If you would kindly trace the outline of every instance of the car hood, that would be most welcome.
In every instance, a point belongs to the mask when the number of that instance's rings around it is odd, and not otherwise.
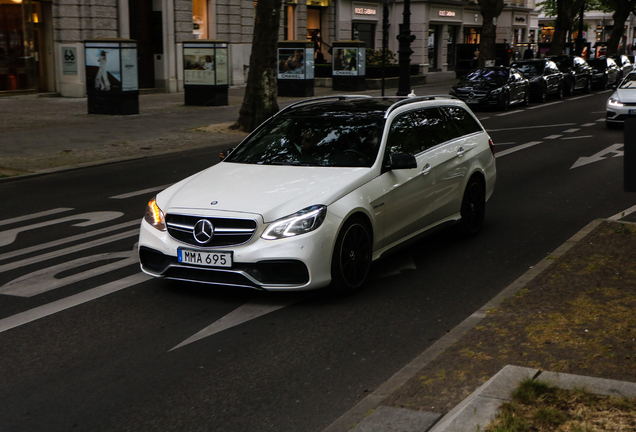
[[[348,168],[281,166],[242,164],[225,162],[216,165],[190,177],[168,188],[157,196],[157,203],[164,212],[210,211],[260,214],[266,223],[296,212],[312,205],[328,205],[372,179],[372,168]]]
[[[632,103],[636,102],[636,89],[617,89],[613,95],[611,97],[618,98],[621,102]]]
[[[463,80],[458,83],[457,89],[468,90],[484,90],[486,91],[495,89],[506,85],[502,82],[490,81],[471,81]]]

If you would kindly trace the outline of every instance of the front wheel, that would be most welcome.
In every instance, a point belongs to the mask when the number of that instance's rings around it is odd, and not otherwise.
[[[584,93],[588,94],[591,93],[592,89],[592,83],[591,78],[588,78],[586,81],[586,83],[584,89]]]
[[[485,196],[485,188],[484,183],[473,176],[469,181],[464,194],[460,210],[461,218],[459,225],[460,232],[467,237],[475,237],[481,231],[485,217],[485,207],[486,203]]]
[[[564,90],[563,85],[559,85],[558,91],[556,97],[557,95],[557,99],[563,99],[564,97]]]
[[[342,228],[337,238],[332,259],[331,273],[332,275],[332,288],[339,293],[347,293],[354,292],[360,288],[366,279],[370,270],[372,251],[372,243],[370,231],[366,224],[355,218],[347,221]]]
[[[570,96],[571,96],[574,94],[575,86],[574,80],[567,80],[565,84],[565,95]]]
[[[500,103],[500,108],[504,111],[508,111],[510,107],[510,95],[506,93],[502,93],[502,95]]]

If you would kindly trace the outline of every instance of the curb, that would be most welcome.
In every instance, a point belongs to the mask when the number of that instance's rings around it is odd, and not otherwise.
[[[380,416],[373,416],[374,411],[380,407],[383,401],[452,345],[459,340],[470,330],[479,324],[485,317],[488,311],[499,306],[503,301],[511,297],[549,267],[555,259],[563,255],[604,221],[604,219],[598,219],[591,222],[570,238],[547,257],[534,266],[461,323],[454,328],[394,375],[383,384],[325,429],[322,432],[381,432],[390,431],[380,420]],[[399,431],[406,432],[427,430],[414,425],[414,428],[401,427]]]

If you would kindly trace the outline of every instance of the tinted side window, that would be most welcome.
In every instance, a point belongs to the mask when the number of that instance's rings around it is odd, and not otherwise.
[[[436,145],[449,140],[450,136],[448,129],[448,125],[445,121],[440,111],[436,108],[429,108],[416,111],[409,112],[395,119],[391,126],[388,139],[387,150],[388,154],[392,154],[401,153],[415,155],[420,153]]]
[[[459,132],[460,136],[471,134],[476,132],[480,132],[483,130],[480,124],[475,120],[473,116],[469,114],[466,110],[460,107],[443,107],[444,110],[451,121],[457,128]]]

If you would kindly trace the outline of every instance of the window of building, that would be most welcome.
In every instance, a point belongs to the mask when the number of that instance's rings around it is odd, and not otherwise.
[[[373,23],[358,23],[354,22],[352,25],[352,40],[359,40],[365,42],[366,48],[370,48],[375,49],[375,35],[376,25]]]
[[[284,40],[295,40],[294,33],[294,26],[295,22],[294,18],[295,10],[295,5],[284,5]]]
[[[464,30],[464,34],[463,43],[468,44],[480,44],[481,28],[479,27],[465,27]]]
[[[208,33],[207,4],[207,0],[193,0],[193,34],[194,38],[199,39],[208,39],[209,37]]]

